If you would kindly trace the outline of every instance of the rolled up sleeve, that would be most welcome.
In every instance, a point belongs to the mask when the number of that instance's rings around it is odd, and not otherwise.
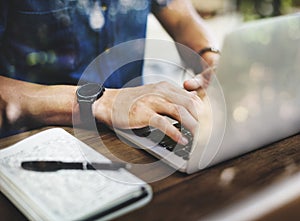
[[[173,0],[152,0],[152,11],[155,10],[165,7]]]
[[[166,6],[173,0],[153,0],[153,2],[159,6],[163,6],[161,7]]]
[[[8,4],[7,2],[9,1],[0,1],[0,46],[1,48],[1,44],[3,37],[4,33],[6,29],[7,20],[8,8]]]

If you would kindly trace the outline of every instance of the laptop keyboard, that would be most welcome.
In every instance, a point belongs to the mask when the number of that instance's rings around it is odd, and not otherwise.
[[[180,125],[182,124],[178,123],[175,123],[174,126],[178,128],[182,133],[189,141],[188,145],[183,145],[179,144],[173,140],[168,136],[158,129],[155,129],[148,127],[140,129],[134,130],[134,133],[139,136],[148,138],[154,142],[157,143],[163,148],[171,152],[172,152],[178,156],[182,157],[184,160],[188,160],[191,151],[193,138],[191,132],[185,128]]]

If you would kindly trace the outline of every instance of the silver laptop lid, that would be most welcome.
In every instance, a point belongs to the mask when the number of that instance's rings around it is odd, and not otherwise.
[[[226,129],[220,145],[210,139],[202,153],[195,154],[193,152],[189,165],[189,172],[209,166],[219,162],[261,147],[265,145],[296,133],[300,131],[300,14],[291,15],[257,21],[249,23],[231,33],[225,38],[222,51],[222,55],[217,70],[217,77],[224,94],[226,106]],[[222,128],[217,127],[224,122],[220,122],[220,113],[213,113],[212,136],[216,133],[217,136],[222,135]],[[215,98],[209,95],[211,93],[209,88],[208,95],[213,110],[218,108],[218,102],[214,102]],[[201,154],[201,159],[199,163],[199,154]],[[195,152],[197,152],[197,146],[195,146]]]

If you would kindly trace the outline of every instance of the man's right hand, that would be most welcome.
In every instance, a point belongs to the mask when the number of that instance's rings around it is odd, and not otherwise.
[[[98,121],[103,122],[112,127],[127,129],[141,128],[147,126],[152,126],[159,129],[174,140],[184,145],[189,141],[185,138],[181,133],[167,118],[166,115],[180,122],[194,134],[198,124],[199,113],[203,107],[203,103],[196,93],[187,91],[179,87],[166,82],[158,82],[160,83],[146,85],[137,87],[118,89],[106,89],[103,96],[93,104],[93,113]]]

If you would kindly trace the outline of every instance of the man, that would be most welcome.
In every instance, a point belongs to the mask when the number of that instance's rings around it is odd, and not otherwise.
[[[203,22],[197,14],[188,0],[101,0],[48,0],[44,1],[32,0],[15,0],[13,1],[1,1],[0,28],[1,46],[0,69],[0,122],[2,130],[45,125],[61,125],[82,124],[85,120],[80,118],[80,108],[76,100],[77,81],[87,65],[100,53],[120,43],[145,37],[147,15],[151,10],[163,26],[176,42],[183,44],[197,52],[204,52],[203,57],[209,65],[214,65],[218,59],[218,55],[215,51],[207,49],[214,46],[212,39],[205,27]],[[166,82],[128,88],[121,88],[128,79],[132,79],[141,74],[142,62],[136,62],[125,67],[104,83],[106,88],[102,96],[92,104],[92,113],[97,121],[122,128],[139,128],[149,125],[159,128],[176,141],[182,144],[188,143],[186,139],[164,116],[168,115],[180,121],[192,131],[197,127],[197,109],[201,108],[201,101],[194,91],[202,87],[203,76],[199,75],[183,84],[186,90],[174,86]],[[115,99],[121,94],[127,95],[125,100]],[[75,117],[72,122],[72,111]]]

